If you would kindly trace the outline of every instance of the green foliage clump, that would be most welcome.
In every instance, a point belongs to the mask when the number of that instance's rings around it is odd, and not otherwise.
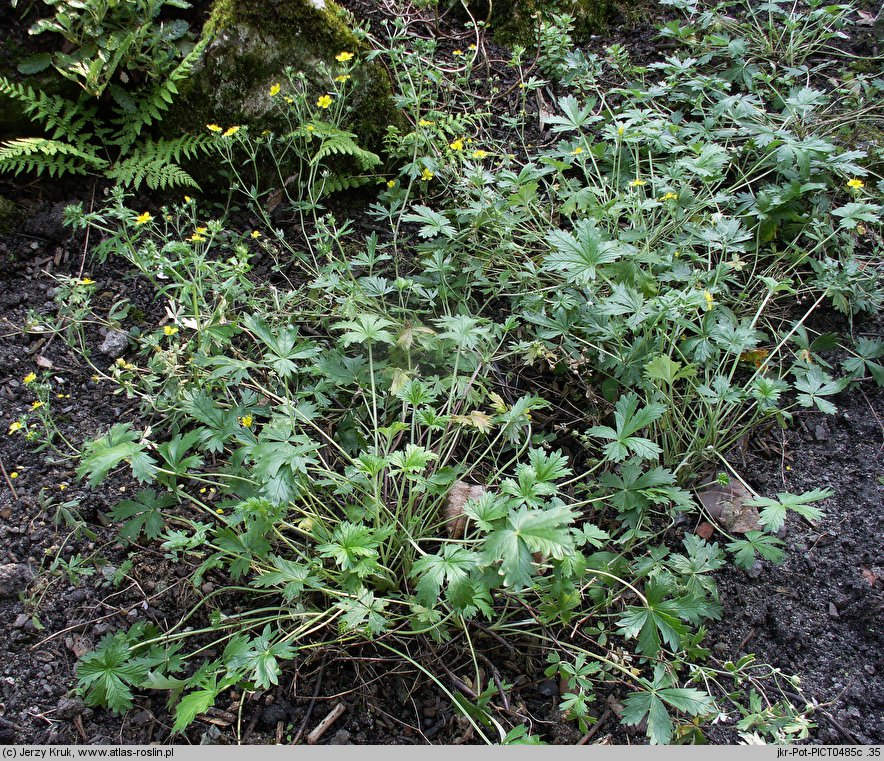
[[[52,66],[64,77],[75,82],[91,95],[98,98],[108,86],[114,88],[119,97],[125,97],[125,84],[133,77],[153,81],[162,79],[176,67],[177,61],[193,46],[188,38],[189,24],[181,18],[167,22],[157,19],[166,6],[183,9],[192,7],[184,0],[130,0],[124,3],[117,0],[43,0],[54,9],[54,16],[38,20],[28,31],[32,36],[47,33],[59,34],[65,41],[64,50],[30,56],[19,64],[19,71],[24,74],[36,74]]]
[[[676,47],[648,66],[636,66],[620,45],[599,56],[573,49],[561,35],[532,75],[516,50],[510,63],[521,93],[520,109],[505,114],[470,89],[472,58],[453,68],[438,62],[436,40],[413,38],[400,20],[383,48],[408,125],[389,130],[386,149],[400,164],[390,176],[345,126],[346,67],[318,97],[294,75],[268,90],[285,128],[265,134],[244,126],[210,125],[236,195],[253,217],[210,215],[193,198],[152,213],[135,209],[121,187],[98,212],[69,209],[70,224],[96,232],[98,255],[124,257],[166,305],[163,324],[139,333],[137,355],[94,370],[152,414],[149,429],[122,422],[83,448],[78,473],[93,484],[127,469],[143,487],[113,510],[126,541],[156,541],[170,560],[185,563],[195,592],[210,578],[217,587],[168,632],[139,627],[109,637],[80,664],[80,686],[89,703],[127,710],[139,689],[166,692],[180,733],[228,689],[257,690],[277,685],[293,661],[317,649],[371,643],[423,671],[488,742],[535,742],[506,698],[507,684],[482,675],[482,637],[545,657],[547,676],[560,679],[562,715],[587,732],[608,693],[619,692],[623,724],[646,724],[650,743],[699,740],[707,723],[731,720],[747,741],[806,739],[812,710],[791,701],[799,682],[749,657],[722,662],[704,647],[705,623],[722,615],[714,574],[731,559],[739,569],[784,560],[779,531],[788,520],[819,521],[828,491],[753,496],[759,528],[712,542],[679,528],[686,519],[705,517],[695,491],[740,477],[731,452],[758,426],[788,426],[806,410],[833,413],[840,391],[869,377],[882,383],[882,342],[813,332],[809,317],[826,302],[852,319],[882,305],[879,182],[868,172],[865,153],[835,142],[838,125],[866,112],[881,90],[873,79],[848,92],[816,86],[828,71],[798,49],[820,44],[849,19],[847,8],[800,10],[773,2],[766,13],[797,19],[801,37],[788,40],[773,22],[758,40],[758,8],[742,4],[703,11],[679,1],[683,17],[661,29]],[[374,231],[366,235],[327,211],[327,191],[354,182],[381,187],[367,211]],[[556,103],[541,117],[551,139],[529,145],[529,94],[554,83]],[[460,655],[476,679],[467,686],[433,655],[437,647]],[[81,341],[90,292],[58,328]],[[259,166],[269,159],[279,174],[269,185]],[[272,277],[254,275],[258,259],[271,267]],[[297,224],[281,230],[280,212]]]
[[[160,122],[177,95],[179,87],[195,67],[204,46],[190,46],[186,55],[180,53],[178,44],[186,33],[186,24],[163,25],[154,19],[166,3],[183,9],[187,3],[140,0],[136,3],[70,3],[59,0],[55,19],[39,21],[31,32],[56,31],[79,45],[75,53],[27,59],[19,68],[31,74],[52,64],[66,77],[79,82],[85,90],[77,100],[45,92],[0,76],[0,96],[20,104],[33,126],[44,132],[42,136],[17,138],[0,143],[0,171],[18,175],[25,172],[54,177],[64,174],[100,174],[136,189],[145,184],[152,189],[165,189],[178,186],[197,186],[180,162],[207,153],[212,140],[205,136],[182,135],[156,139],[144,136]],[[108,90],[110,102],[99,98]],[[132,78],[143,78],[135,85]]]

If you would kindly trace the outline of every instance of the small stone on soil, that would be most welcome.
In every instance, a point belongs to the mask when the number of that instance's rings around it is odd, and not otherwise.
[[[0,598],[9,597],[16,597],[20,591],[24,591],[33,577],[31,570],[27,565],[23,564],[10,563],[11,564],[0,565]]]
[[[128,334],[117,330],[111,330],[106,335],[99,349],[101,353],[113,359],[119,358],[128,349]]]

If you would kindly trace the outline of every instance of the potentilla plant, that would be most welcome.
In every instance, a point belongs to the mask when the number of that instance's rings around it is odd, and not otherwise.
[[[207,215],[193,199],[154,212],[133,208],[121,190],[99,212],[70,211],[70,221],[100,236],[99,255],[123,256],[153,286],[167,313],[159,327],[139,333],[137,354],[102,372],[151,411],[150,428],[124,421],[84,448],[78,473],[94,485],[126,466],[144,490],[113,510],[127,541],[160,543],[168,557],[193,563],[193,587],[211,577],[216,588],[170,631],[141,626],[106,638],[80,665],[81,687],[90,703],[125,710],[141,689],[168,690],[180,732],[234,685],[245,693],[276,686],[288,663],[326,645],[369,643],[397,654],[437,684],[487,741],[518,742],[532,737],[495,686],[481,677],[475,631],[542,653],[563,686],[561,712],[587,732],[604,693],[622,693],[622,722],[646,725],[651,742],[696,739],[704,722],[734,720],[749,740],[805,738],[811,721],[781,693],[798,685],[751,659],[719,664],[702,645],[704,621],[721,613],[713,574],[730,559],[741,568],[784,559],[779,533],[789,516],[816,522],[829,491],[752,496],[759,528],[720,544],[676,532],[685,515],[701,509],[692,493],[720,472],[719,481],[741,478],[729,457],[732,447],[762,425],[788,426],[805,408],[833,412],[841,389],[868,376],[881,382],[881,342],[814,335],[807,320],[824,302],[852,316],[881,306],[879,192],[862,152],[838,145],[830,128],[849,117],[816,79],[823,71],[809,55],[781,73],[765,74],[735,40],[722,37],[724,7],[703,13],[685,4],[685,20],[664,27],[678,48],[660,62],[638,68],[621,47],[602,56],[567,50],[566,24],[547,34],[549,84],[525,72],[518,51],[511,64],[527,94],[553,84],[559,95],[541,116],[549,140],[528,145],[528,96],[520,113],[499,117],[462,75],[476,51],[444,60],[433,41],[419,40],[409,56],[407,23],[399,22],[373,56],[387,56],[411,130],[391,130],[387,148],[402,164],[377,180],[381,189],[368,212],[378,230],[366,237],[321,207],[332,173],[333,153],[356,159],[361,182],[380,165],[341,126],[350,57],[339,61],[327,93],[314,97],[295,76],[274,92],[292,125],[284,136],[219,125],[221,154],[234,166],[239,150],[250,156],[230,190],[248,200],[258,222],[249,230]],[[462,636],[475,677],[470,687],[409,654],[415,642],[449,643]],[[802,34],[824,44],[850,14],[815,11],[802,20]],[[275,230],[271,206],[285,202],[301,226]],[[752,55],[789,56],[795,41],[773,40]],[[255,278],[250,270],[258,257],[272,264],[272,278]],[[825,353],[838,346],[846,354],[841,377]],[[88,318],[75,310],[66,315],[66,329]]]

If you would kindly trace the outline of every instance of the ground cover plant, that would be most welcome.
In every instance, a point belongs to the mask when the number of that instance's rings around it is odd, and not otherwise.
[[[84,276],[59,282],[57,330],[93,364],[96,375],[141,404],[143,419],[119,423],[91,442],[67,442],[53,425],[52,375],[26,377],[35,406],[8,430],[79,459],[78,474],[96,488],[114,471],[127,468],[144,489],[113,509],[124,541],[157,543],[168,557],[192,564],[191,583],[222,579],[185,618],[165,630],[142,624],[106,637],[77,667],[86,701],[124,712],[142,690],[166,693],[180,733],[234,686],[244,693],[276,686],[288,665],[318,649],[368,643],[408,662],[447,695],[485,742],[539,742],[538,732],[507,704],[507,685],[488,672],[477,641],[487,636],[545,660],[548,676],[560,680],[562,714],[588,733],[613,692],[623,724],[644,726],[651,743],[698,741],[713,722],[735,722],[747,742],[805,740],[813,726],[813,707],[792,699],[801,682],[752,659],[719,663],[704,645],[705,625],[721,614],[714,573],[730,562],[745,570],[784,559],[780,532],[788,516],[819,520],[829,490],[750,495],[758,526],[714,542],[690,532],[674,543],[673,527],[709,518],[696,494],[711,485],[746,484],[730,453],[758,426],[789,426],[804,410],[835,411],[831,398],[851,383],[883,383],[881,341],[810,333],[804,323],[824,303],[852,318],[881,308],[880,156],[844,143],[860,124],[876,125],[882,81],[869,74],[831,82],[832,58],[817,59],[857,17],[850,5],[698,5],[678,1],[661,31],[670,53],[648,66],[635,66],[620,46],[590,54],[573,46],[567,15],[542,23],[536,62],[518,47],[509,62],[519,109],[503,114],[475,83],[478,48],[447,54],[400,22],[375,31],[373,57],[385,60],[410,128],[390,128],[384,161],[344,130],[350,72],[362,62],[353,51],[339,51],[325,91],[315,92],[292,72],[269,90],[291,130],[277,134],[244,125],[206,124],[206,137],[226,169],[225,204],[183,197],[156,209],[117,186],[101,209],[69,208],[69,226],[90,236],[95,258],[121,257],[152,287],[166,315],[159,326],[128,332],[135,350],[109,367],[89,352],[88,330],[127,328],[127,304],[106,315],[91,309],[96,284]],[[329,193],[369,182],[372,235],[357,234],[350,220],[329,211]],[[456,640],[473,676],[453,679],[432,649]],[[272,278],[253,277],[258,260],[272,261]],[[844,359],[835,366],[820,353],[837,346]]]

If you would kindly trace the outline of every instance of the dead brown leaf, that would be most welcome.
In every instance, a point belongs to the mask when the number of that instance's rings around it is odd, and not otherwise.
[[[728,532],[745,534],[746,532],[761,529],[757,509],[748,503],[753,497],[746,487],[737,481],[733,481],[727,485],[712,485],[699,493],[700,499],[709,516]]]

